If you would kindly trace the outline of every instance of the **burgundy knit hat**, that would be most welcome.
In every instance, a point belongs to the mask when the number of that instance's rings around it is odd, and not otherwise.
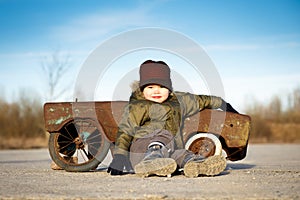
[[[156,61],[148,60],[141,64],[139,74],[140,72],[140,81],[139,85],[142,91],[146,85],[153,84],[157,84],[165,87],[172,91],[172,83],[170,77],[170,69],[168,65],[165,62],[161,61]]]

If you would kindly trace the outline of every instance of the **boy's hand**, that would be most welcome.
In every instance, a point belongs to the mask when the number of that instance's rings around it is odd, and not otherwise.
[[[107,172],[111,174],[112,175],[121,175],[125,174],[123,172],[124,167],[127,167],[129,161],[128,160],[126,157],[126,156],[119,154],[115,154],[113,159],[111,163],[108,168]]]
[[[239,112],[234,109],[230,104],[223,100],[222,99],[222,104],[220,108],[224,111],[229,112],[235,113],[239,114]]]

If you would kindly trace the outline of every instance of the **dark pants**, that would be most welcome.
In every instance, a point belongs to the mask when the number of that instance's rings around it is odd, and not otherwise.
[[[142,138],[139,138],[133,141],[130,148],[130,160],[133,167],[141,161],[144,157],[149,145],[153,142],[159,142],[165,145],[163,149],[162,148],[163,155],[164,157],[169,158],[173,158],[176,162],[180,169],[181,168],[182,168],[184,163],[183,161],[186,156],[186,155],[193,154],[193,153],[187,150],[183,149],[174,149],[175,145],[174,144],[174,137],[171,133],[166,130],[158,130]]]

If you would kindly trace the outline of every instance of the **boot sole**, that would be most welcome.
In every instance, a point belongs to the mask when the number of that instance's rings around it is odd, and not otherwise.
[[[166,176],[171,177],[171,174],[176,171],[177,165],[174,159],[168,158],[155,158],[157,159],[150,160],[146,160],[139,163],[134,167],[135,171],[136,174],[142,177],[146,177],[152,175],[162,176]]]
[[[208,158],[201,162],[194,162],[192,161],[187,163],[184,167],[184,172],[185,176],[192,178],[197,177],[200,175],[212,176],[220,174],[221,172],[225,170],[226,166],[226,160],[223,156],[217,155],[209,157]]]

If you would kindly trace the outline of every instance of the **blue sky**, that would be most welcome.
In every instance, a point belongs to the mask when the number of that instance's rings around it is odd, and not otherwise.
[[[249,1],[227,0],[212,1],[206,0],[192,1],[179,0],[145,1],[123,0],[125,1],[73,0],[0,0],[0,87],[1,97],[8,100],[17,98],[21,91],[25,90],[27,95],[38,96],[45,100],[45,89],[47,85],[41,67],[41,63],[46,63],[54,52],[58,52],[62,56],[68,56],[70,65],[65,82],[74,80],[82,65],[90,53],[102,43],[117,34],[138,28],[149,27],[157,27],[174,31],[181,33],[195,41],[203,48],[214,63],[222,79],[225,92],[225,98],[239,109],[243,110],[248,102],[254,99],[261,102],[269,101],[272,96],[279,94],[284,98],[287,94],[300,85],[300,1],[284,0],[253,0]],[[192,87],[200,88],[196,92],[201,92],[201,85]],[[129,65],[137,65],[138,61],[134,61]],[[66,96],[58,100],[70,100]],[[160,59],[156,51],[155,58]],[[162,54],[161,58],[165,58]]]

